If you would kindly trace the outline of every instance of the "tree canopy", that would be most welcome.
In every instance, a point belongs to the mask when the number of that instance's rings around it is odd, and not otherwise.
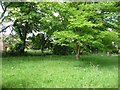
[[[11,3],[2,3],[0,4],[4,6],[4,10],[2,14],[1,13],[2,22],[8,22],[12,21],[13,22],[12,27],[12,29],[18,36],[21,42],[21,48],[20,52],[23,53],[26,47],[26,40],[31,38],[26,37],[30,34],[32,34],[32,38],[31,39],[33,44],[39,46],[37,47],[41,47],[42,52],[46,46],[46,48],[49,48],[45,45],[52,45],[53,48],[56,45],[71,47],[75,51],[76,55],[76,59],[80,60],[79,59],[80,57],[80,53],[84,50],[89,50],[90,52],[99,51],[108,51],[112,48],[114,47],[112,43],[118,43],[119,23],[119,14],[120,6],[119,2],[95,2],[97,3],[89,2],[66,2],[62,3],[58,2],[52,3],[54,2],[13,2]],[[39,33],[36,37],[35,37],[34,32],[44,32],[42,38]],[[8,15],[4,16],[5,11],[6,13],[6,7]],[[5,31],[7,27],[3,29],[0,30],[3,32]],[[36,38],[37,41],[35,41],[35,38]]]

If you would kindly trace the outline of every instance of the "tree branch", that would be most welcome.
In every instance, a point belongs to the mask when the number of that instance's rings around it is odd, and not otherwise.
[[[3,18],[5,13],[6,13],[7,9],[11,4],[11,2],[9,3],[5,6],[4,4],[4,7],[2,2],[0,2],[1,8],[2,6],[3,11],[0,17],[1,20]]]
[[[0,4],[3,10],[4,10],[4,6],[2,5],[2,1],[0,1]]]
[[[7,26],[0,31],[0,32],[4,32],[4,30],[5,30],[11,26],[13,25],[9,25]]]

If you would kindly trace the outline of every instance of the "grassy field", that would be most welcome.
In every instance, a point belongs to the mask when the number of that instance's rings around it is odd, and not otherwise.
[[[9,57],[3,58],[2,67],[2,73],[3,75],[2,80],[2,84],[3,88],[117,88],[118,86],[118,57],[116,56],[97,56],[93,55],[89,56],[81,56],[81,60],[80,61],[76,61],[74,56],[70,55],[71,56],[61,56],[50,55],[46,56],[31,56],[13,57]]]

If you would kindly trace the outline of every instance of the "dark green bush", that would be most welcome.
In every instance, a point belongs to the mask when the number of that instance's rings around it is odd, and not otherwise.
[[[23,48],[23,44],[20,42],[21,43],[17,43],[15,44],[10,46],[10,49],[7,53],[6,51],[7,56],[8,54],[13,56],[14,55],[23,55],[25,53],[22,53]]]
[[[55,45],[53,48],[53,54],[56,55],[65,55],[72,54],[72,50],[73,52],[72,48],[71,48],[67,46],[65,46]]]

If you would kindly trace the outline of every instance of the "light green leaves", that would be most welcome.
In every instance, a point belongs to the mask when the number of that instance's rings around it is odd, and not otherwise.
[[[77,36],[74,32],[70,31],[61,31],[59,32],[54,32],[52,39],[54,44],[58,44],[57,43],[62,45],[63,46],[69,46],[69,44],[77,42],[74,40],[76,40],[80,39],[78,34]]]
[[[63,46],[69,46],[74,47],[76,43],[80,45],[81,46],[84,44],[82,43],[88,42],[92,42],[93,38],[93,36],[88,34],[89,35],[86,34],[82,36],[80,36],[72,31],[61,31],[59,32],[54,32],[52,39],[54,44],[59,44]]]

